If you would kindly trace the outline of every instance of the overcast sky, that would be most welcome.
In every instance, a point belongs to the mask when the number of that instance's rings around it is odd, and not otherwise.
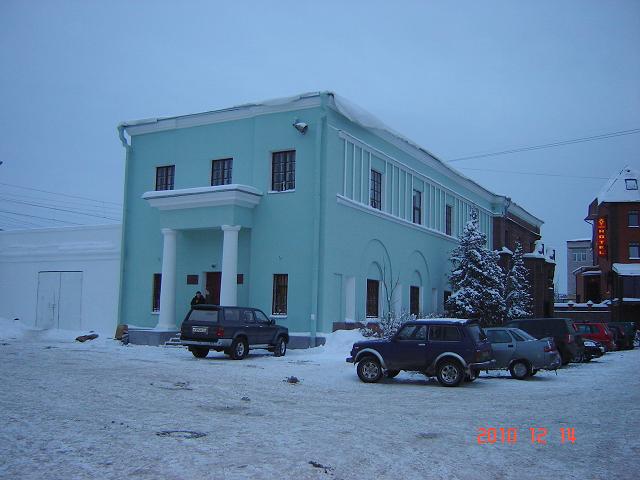
[[[0,162],[0,228],[104,222],[116,217],[123,193],[124,152],[115,129],[120,121],[191,113],[310,91],[335,90],[444,160],[640,129],[640,1],[595,0],[437,2],[433,1],[297,2],[24,1],[1,0],[0,11]],[[584,222],[588,204],[609,177],[626,165],[640,167],[640,132],[556,147],[456,161],[450,164],[494,192],[506,195],[545,221],[543,237],[559,249],[557,281],[561,291],[566,291],[565,240],[590,236],[590,226]],[[17,188],[17,186],[84,197],[88,200]],[[45,202],[56,210],[33,206]],[[86,215],[72,214],[63,210],[82,211]]]

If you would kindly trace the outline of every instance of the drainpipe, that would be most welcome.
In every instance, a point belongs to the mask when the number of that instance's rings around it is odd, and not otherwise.
[[[504,197],[505,200],[504,205],[503,217],[504,225],[501,234],[503,237],[502,243],[506,248],[506,240],[505,229],[507,228],[507,224],[508,218],[507,219],[508,210],[512,202],[511,198],[509,197]]]
[[[312,257],[312,275],[310,327],[310,342],[312,347],[316,346],[316,341],[318,325],[319,288],[321,283],[320,261],[321,233],[320,223],[322,194],[321,190],[322,186],[322,169],[324,149],[324,136],[326,119],[326,115],[323,115],[318,123],[319,129],[316,138],[316,157],[314,173],[314,189],[313,193],[314,199],[313,232]]]
[[[119,138],[126,152],[125,157],[124,192],[121,231],[120,258],[120,274],[118,294],[118,324],[123,323],[125,319],[123,315],[123,297],[124,263],[126,255],[125,244],[126,205],[126,198],[128,183],[128,167],[131,149],[131,145],[127,141],[125,134],[126,125],[121,123],[117,128]]]

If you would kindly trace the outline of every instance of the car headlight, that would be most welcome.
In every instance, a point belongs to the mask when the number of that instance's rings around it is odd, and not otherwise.
[[[585,346],[594,347],[595,347],[595,343],[587,341],[585,341],[584,344]]]

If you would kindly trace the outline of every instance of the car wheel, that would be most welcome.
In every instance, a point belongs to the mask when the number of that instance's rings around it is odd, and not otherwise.
[[[572,360],[575,363],[582,363],[584,360],[584,355],[583,353],[579,353],[575,355]]]
[[[397,376],[400,372],[400,370],[387,370],[386,372],[386,376],[389,378],[393,378]]]
[[[459,385],[463,381],[465,374],[462,366],[457,360],[444,360],[439,363],[437,369],[437,377],[440,384],[447,387],[454,387]]]
[[[582,362],[585,363],[590,362],[592,359],[593,358],[592,355],[584,353],[582,357]]]
[[[368,356],[358,362],[357,369],[357,373],[362,382],[369,383],[376,383],[382,378],[383,374],[382,368],[380,363],[378,359],[372,356]]]
[[[278,357],[283,356],[286,354],[287,347],[287,343],[285,341],[284,337],[280,336],[276,342],[275,347],[273,351],[274,352],[274,356]]]
[[[533,369],[532,371],[531,369],[530,376],[535,376],[538,372],[540,370],[536,369]]]
[[[209,348],[203,347],[193,347],[191,348],[191,352],[195,358],[205,358],[208,354],[209,352]]]
[[[528,377],[530,373],[530,367],[526,362],[522,361],[517,361],[512,363],[509,369],[511,376],[519,380],[522,380]]]
[[[245,358],[248,354],[249,346],[245,338],[238,338],[233,340],[230,349],[231,350],[230,354],[232,359],[236,360],[240,360]]]

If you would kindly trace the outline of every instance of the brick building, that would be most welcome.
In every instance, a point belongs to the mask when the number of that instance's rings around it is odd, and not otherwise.
[[[554,295],[555,249],[547,248],[541,240],[540,228],[543,222],[506,198],[505,198],[502,217],[494,217],[493,230],[493,249],[500,253],[500,266],[506,271],[508,270],[512,253],[517,243],[521,243],[524,253],[524,263],[529,272],[530,291],[533,301],[532,309],[534,317],[552,317],[554,313]]]
[[[611,318],[615,320],[631,320],[640,321],[640,192],[639,188],[640,178],[639,171],[626,167],[610,179],[600,193],[589,206],[588,214],[585,220],[592,223],[593,261],[592,266],[580,268],[576,275],[577,294],[582,301],[591,301],[595,303],[602,301],[609,301],[611,306]]]

